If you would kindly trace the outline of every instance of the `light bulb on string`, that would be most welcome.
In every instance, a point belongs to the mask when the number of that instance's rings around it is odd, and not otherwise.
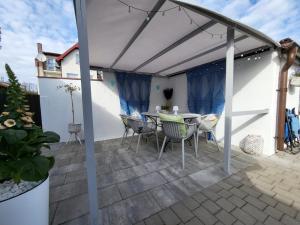
[[[149,21],[150,20],[149,13],[148,11],[147,14],[146,20]]]
[[[181,6],[179,6],[178,9],[178,11],[181,11]]]
[[[215,38],[214,37],[213,33],[212,35],[211,33],[211,39]]]
[[[128,6],[128,13],[131,13],[131,6]]]
[[[162,16],[165,16],[165,11],[162,11]]]

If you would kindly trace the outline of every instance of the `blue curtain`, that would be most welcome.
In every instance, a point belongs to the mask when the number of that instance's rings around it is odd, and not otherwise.
[[[221,114],[223,110],[225,101],[224,93],[225,85],[225,59],[220,61],[214,62],[202,65],[187,71],[187,83],[188,99],[188,103],[189,111],[193,113],[206,114],[213,113],[217,114]]]
[[[151,82],[152,76],[148,75],[144,75],[131,73],[121,72],[116,72],[116,77],[119,94],[122,113],[130,115],[134,112],[138,112],[139,113],[148,111],[149,105],[150,94],[151,86]]]

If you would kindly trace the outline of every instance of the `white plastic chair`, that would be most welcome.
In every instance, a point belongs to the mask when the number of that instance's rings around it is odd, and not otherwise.
[[[175,122],[167,121],[161,121],[162,125],[163,131],[165,135],[162,147],[159,155],[159,159],[160,159],[164,150],[167,140],[168,138],[171,142],[173,146],[172,141],[176,141],[181,140],[182,150],[182,167],[184,170],[185,165],[185,161],[184,157],[185,151],[185,140],[189,139],[192,135],[194,136],[195,154],[197,158],[197,124],[195,123],[192,124]],[[182,134],[181,127],[183,125],[184,125],[186,129],[186,134],[184,135]]]
[[[120,114],[121,119],[124,125],[125,130],[122,137],[121,145],[123,145],[124,141],[124,139],[128,139],[127,138],[128,133],[131,128],[128,124],[128,118],[130,118],[130,116],[124,114]]]
[[[157,151],[159,151],[159,146],[157,130],[156,124],[154,122],[150,122],[144,121],[143,120],[130,117],[131,118],[127,118],[128,125],[129,125],[132,130],[133,128],[134,133],[132,134],[134,135],[136,132],[138,135],[138,142],[136,148],[136,153],[138,153],[140,142],[142,135],[147,134],[155,134],[156,137]],[[130,148],[133,139],[133,135],[132,137],[132,139],[130,144],[129,147]]]
[[[215,114],[209,114],[202,116],[198,121],[198,136],[200,133],[204,133],[207,141],[208,137],[208,133],[210,133],[212,137],[212,138],[216,145],[219,151],[220,151],[220,149],[216,139],[216,136],[214,130],[215,126],[216,126],[219,119],[219,116]],[[197,137],[197,146],[199,141]]]

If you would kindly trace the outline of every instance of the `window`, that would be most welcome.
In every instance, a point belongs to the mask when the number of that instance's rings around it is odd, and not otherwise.
[[[77,52],[76,57],[76,64],[79,64],[79,54]]]
[[[74,73],[66,73],[68,79],[69,78],[78,78],[78,74]]]
[[[57,66],[55,58],[49,58],[48,60],[47,58],[46,65],[46,70],[56,71],[56,64]]]

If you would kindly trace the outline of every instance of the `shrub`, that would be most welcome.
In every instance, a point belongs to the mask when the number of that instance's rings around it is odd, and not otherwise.
[[[35,113],[31,112],[26,100],[24,91],[10,67],[6,64],[5,66],[10,84],[7,90],[6,106],[4,104],[4,110],[0,116],[0,182],[8,180],[14,180],[14,182],[18,183],[22,180],[27,181],[39,181],[47,178],[49,170],[54,166],[54,158],[43,156],[41,151],[42,147],[51,148],[48,144],[58,142],[60,139],[59,135],[53,132],[44,132],[40,127],[35,125],[32,117]]]

